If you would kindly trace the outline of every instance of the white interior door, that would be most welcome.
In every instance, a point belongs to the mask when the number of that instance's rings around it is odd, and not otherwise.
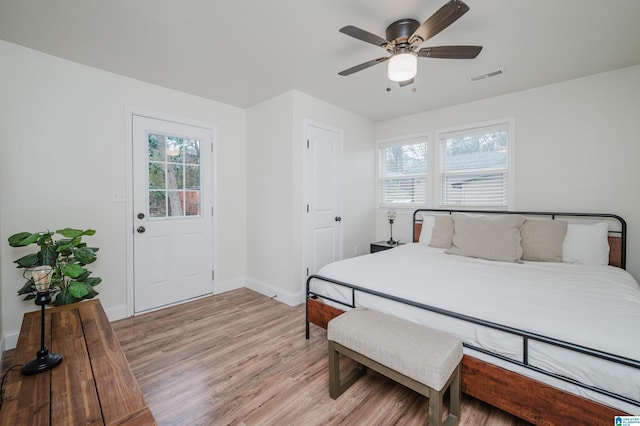
[[[168,121],[133,115],[132,131],[133,153],[134,295],[134,311],[137,313],[212,293],[213,286],[212,227],[212,130]]]
[[[306,275],[315,274],[323,265],[342,259],[342,219],[341,215],[342,205],[342,133],[338,130],[326,128],[319,125],[306,123],[305,128],[306,141],[305,160],[305,189],[306,203],[305,230],[305,251]]]

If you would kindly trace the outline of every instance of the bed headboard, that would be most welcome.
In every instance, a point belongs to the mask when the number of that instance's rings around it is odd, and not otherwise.
[[[587,222],[605,221],[609,223],[609,237],[608,237],[610,249],[609,256],[609,265],[626,269],[626,223],[623,218],[615,214],[597,213],[577,213],[555,212],[535,212],[513,211],[470,210],[428,209],[417,209],[413,215],[413,241],[417,242],[420,235],[422,224],[422,213],[434,214],[443,214],[462,213],[492,215],[515,214],[532,217],[545,217],[553,219],[561,219],[573,222]]]

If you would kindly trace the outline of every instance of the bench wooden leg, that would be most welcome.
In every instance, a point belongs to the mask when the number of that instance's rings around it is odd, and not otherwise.
[[[460,414],[461,391],[460,376],[460,365],[454,371],[447,385],[440,391],[429,388],[429,425],[433,426],[438,425],[453,426],[459,424]],[[443,406],[443,397],[448,387],[450,391],[450,400],[449,413],[444,423],[442,422]]]
[[[364,366],[360,366],[356,371],[345,380],[341,381],[340,377],[339,354],[338,349],[343,347],[341,345],[337,344],[333,341],[329,340],[328,343],[329,367],[330,391],[330,396],[333,400],[337,398],[366,372],[366,368]]]
[[[460,419],[461,409],[461,369],[460,364],[456,369],[453,374],[453,379],[450,385],[450,417],[454,416],[458,419]]]

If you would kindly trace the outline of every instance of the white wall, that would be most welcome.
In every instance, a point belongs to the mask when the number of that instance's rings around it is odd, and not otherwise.
[[[247,286],[270,296],[278,295],[281,301],[292,301],[296,296],[293,281],[291,260],[293,256],[293,213],[291,207],[293,176],[292,166],[293,162],[292,141],[293,130],[292,93],[288,92],[247,109],[247,270]]]
[[[628,221],[628,240],[627,269],[640,281],[640,159],[640,65],[614,71],[447,108],[376,123],[376,139],[383,139],[511,116],[515,117],[515,210],[543,210],[617,213]],[[411,239],[410,215],[403,215],[394,226],[394,234],[407,242]],[[388,238],[389,226],[384,211],[377,214],[376,226],[378,239]]]
[[[97,288],[101,301],[112,318],[125,314],[127,253],[126,203],[110,201],[113,193],[127,193],[125,137],[127,107],[185,120],[214,125],[217,137],[217,221],[220,226],[215,237],[218,249],[214,255],[217,289],[243,286],[246,257],[246,143],[244,110],[87,67],[5,42],[0,40],[0,132],[2,147],[0,159],[0,283],[2,331],[12,335],[19,329],[23,313],[37,308],[32,302],[22,302],[15,292],[24,284],[20,270],[11,267],[13,260],[21,256],[20,250],[7,246],[7,237],[17,232],[71,227],[96,229],[97,233],[87,241],[100,249],[98,259],[91,269],[104,280]]]
[[[304,278],[303,269],[303,216],[304,210],[303,189],[303,173],[304,121],[309,120],[343,130],[343,220],[343,250],[346,258],[354,255],[356,246],[366,249],[374,233],[374,219],[375,197],[373,183],[374,163],[374,126],[372,122],[352,113],[297,91],[290,91],[253,107],[247,111],[248,236],[247,273],[247,286],[268,295],[278,295],[279,300],[292,304],[301,303],[303,299]]]

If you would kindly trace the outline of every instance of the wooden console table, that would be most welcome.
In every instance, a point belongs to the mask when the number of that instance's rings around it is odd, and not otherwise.
[[[52,370],[32,376],[23,376],[18,368],[10,370],[5,385],[4,398],[0,415],[0,425],[116,425],[139,426],[156,424],[114,332],[99,301],[95,299],[45,310],[46,347],[53,353],[60,353],[63,357],[62,363]],[[23,321],[14,357],[14,365],[23,364],[34,357],[40,346],[40,324],[41,314],[39,310],[24,315]]]

